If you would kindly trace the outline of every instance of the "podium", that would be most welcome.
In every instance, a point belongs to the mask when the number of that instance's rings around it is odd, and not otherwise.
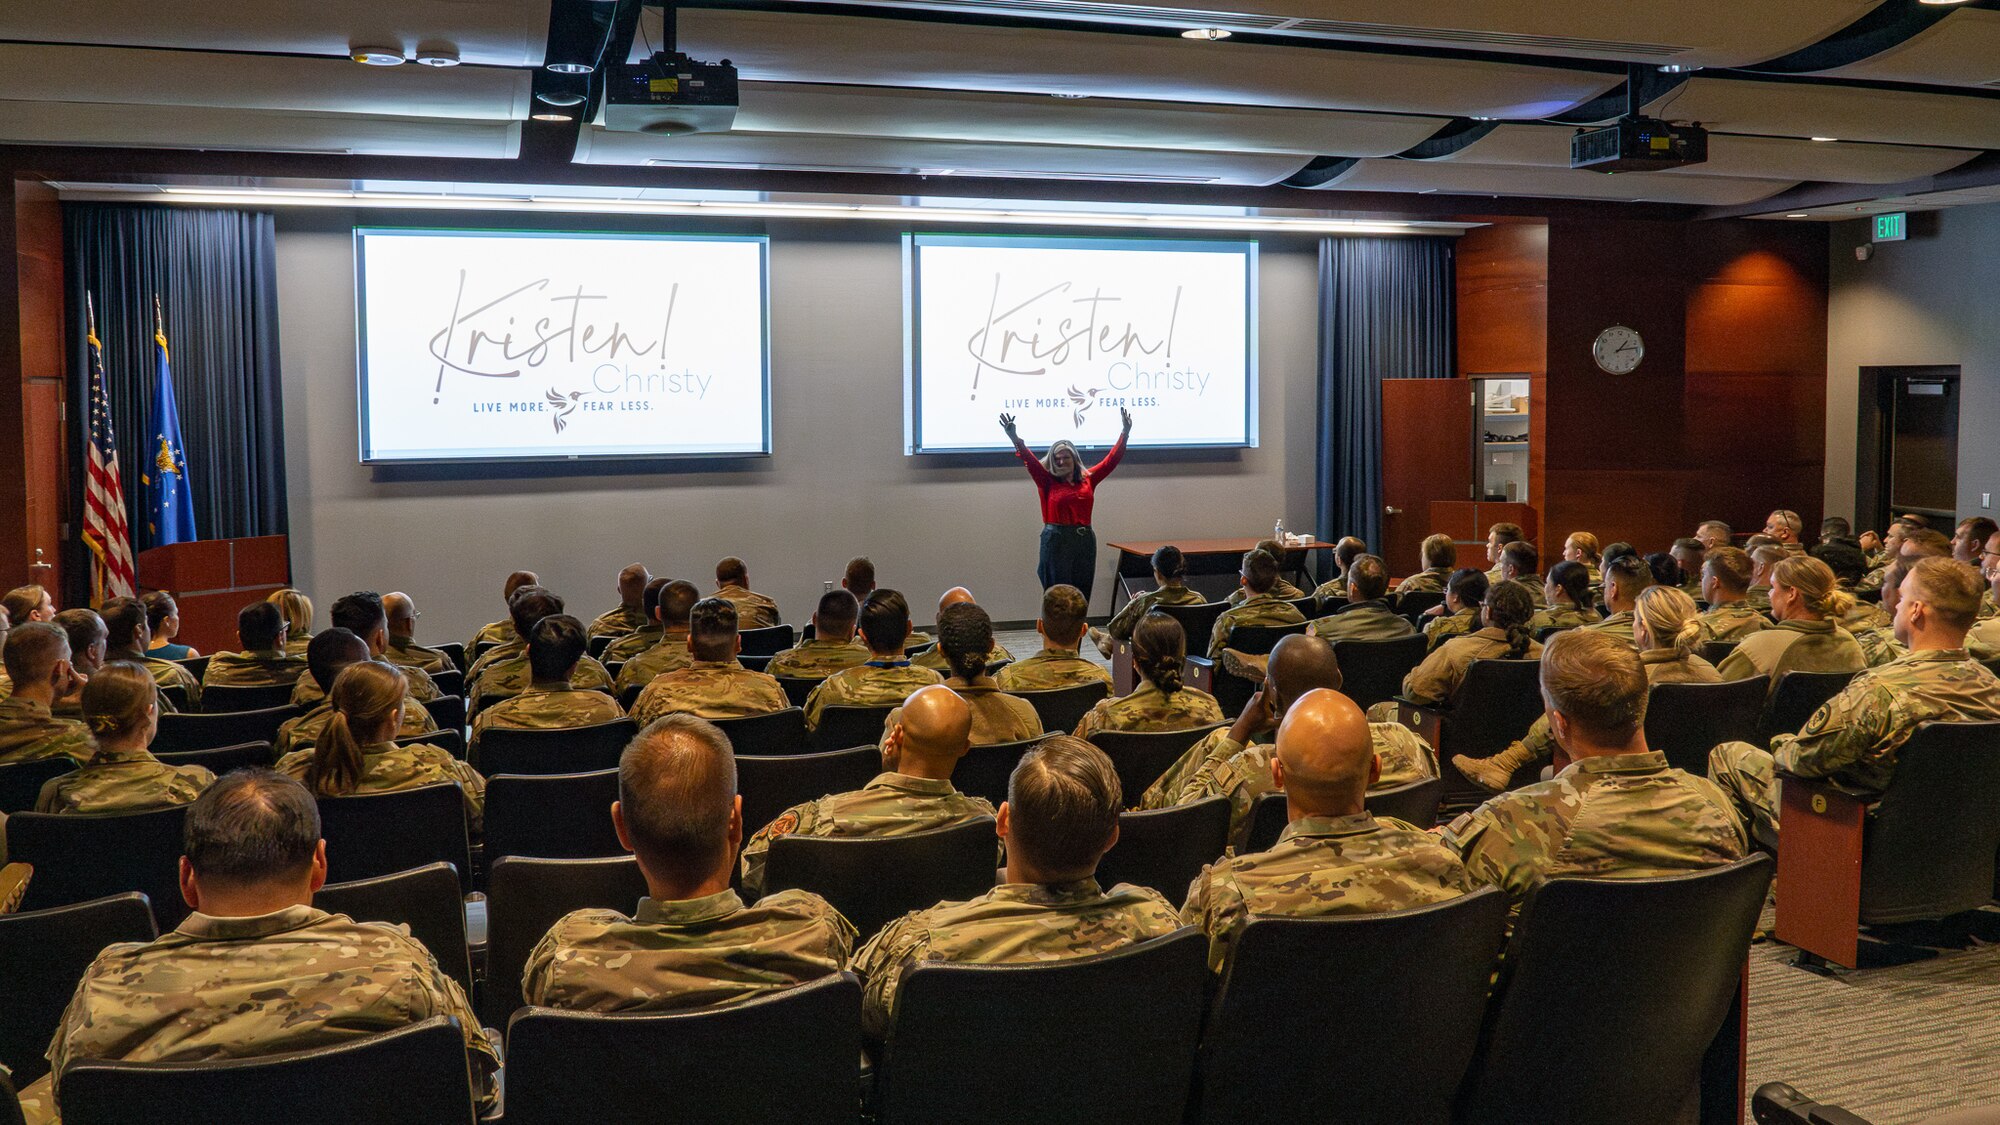
[[[182,620],[177,643],[189,644],[205,654],[236,649],[236,615],[244,607],[290,584],[288,537],[279,535],[176,543],[142,551],[136,558],[138,587],[141,593],[163,589],[173,594]]]

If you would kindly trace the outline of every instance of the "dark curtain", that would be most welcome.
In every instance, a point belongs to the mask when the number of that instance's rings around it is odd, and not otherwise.
[[[1321,242],[1319,378],[1322,423],[1317,442],[1317,533],[1328,542],[1352,534],[1380,551],[1383,506],[1381,379],[1451,377],[1455,367],[1455,297],[1453,240],[1440,237],[1328,237]]]
[[[287,510],[278,339],[274,221],[269,212],[89,203],[64,204],[69,329],[70,411],[76,449],[84,448],[88,390],[86,295],[94,302],[135,553],[151,547],[139,473],[150,458],[147,418],[154,392],[154,297],[163,313],[197,527],[202,540],[287,533]],[[81,511],[83,456],[72,485]]]

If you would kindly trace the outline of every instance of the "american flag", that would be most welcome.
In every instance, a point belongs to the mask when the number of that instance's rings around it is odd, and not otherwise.
[[[87,337],[90,367],[89,438],[85,512],[82,537],[96,559],[94,585],[100,605],[105,598],[134,596],[135,590],[134,568],[118,459],[117,443],[106,392],[100,342],[95,331],[93,308]]]

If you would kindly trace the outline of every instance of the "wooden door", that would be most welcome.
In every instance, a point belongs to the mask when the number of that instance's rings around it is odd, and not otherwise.
[[[1471,500],[1473,481],[1471,381],[1456,379],[1389,379],[1382,382],[1382,472],[1384,509],[1382,543],[1370,545],[1381,555],[1393,575],[1405,576],[1421,570],[1421,543],[1430,532],[1428,512],[1432,500]]]

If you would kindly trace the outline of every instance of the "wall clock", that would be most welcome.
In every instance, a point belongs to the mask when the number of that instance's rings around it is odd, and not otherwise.
[[[1643,359],[1644,347],[1642,338],[1636,330],[1620,325],[1614,325],[1603,330],[1596,337],[1592,347],[1593,358],[1601,369],[1612,374],[1627,374],[1634,370]]]

